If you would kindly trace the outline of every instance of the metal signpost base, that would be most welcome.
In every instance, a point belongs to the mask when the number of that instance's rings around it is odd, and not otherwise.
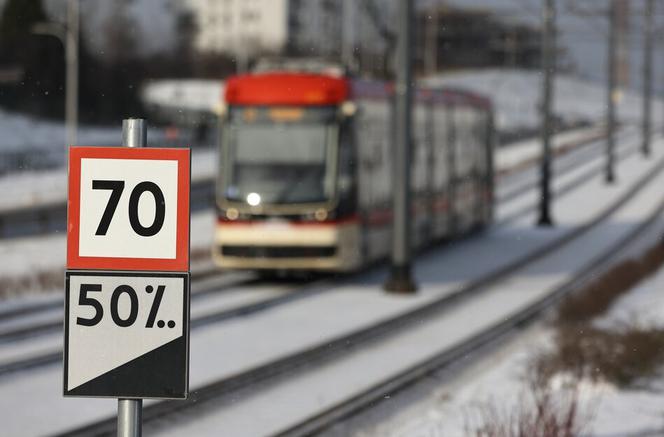
[[[118,426],[117,437],[141,437],[142,433],[142,399],[118,399]],[[122,143],[126,147],[145,147],[147,138],[147,129],[145,119],[123,119]]]
[[[142,433],[142,399],[118,399],[118,426],[117,437],[141,437]]]

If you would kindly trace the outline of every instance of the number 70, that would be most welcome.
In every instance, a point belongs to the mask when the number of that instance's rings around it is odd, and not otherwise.
[[[149,181],[143,181],[136,185],[130,194],[128,210],[129,219],[132,229],[139,235],[146,237],[154,236],[160,231],[163,226],[165,215],[165,202],[163,193],[159,187],[154,183]],[[92,190],[111,190],[111,194],[96,231],[94,235],[106,235],[120,199],[125,187],[125,182],[116,180],[92,180]],[[155,202],[155,218],[150,226],[144,227],[141,223],[138,216],[138,204],[141,197],[146,192],[150,192]]]

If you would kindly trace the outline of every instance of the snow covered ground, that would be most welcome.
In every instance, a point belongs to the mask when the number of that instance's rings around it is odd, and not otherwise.
[[[414,386],[396,395],[369,414],[351,421],[343,429],[345,434],[360,437],[379,435],[389,437],[422,436],[467,436],[480,425],[480,417],[490,408],[496,409],[500,417],[507,418],[526,405],[531,394],[529,386],[530,365],[539,354],[553,347],[553,331],[549,324],[540,323],[526,330],[477,361],[461,363],[449,372],[439,372],[428,377]],[[621,389],[609,383],[581,380],[577,387],[585,436],[597,437],[664,436],[664,374],[642,382],[635,387]],[[664,327],[664,267],[616,301],[606,314],[592,322],[605,329],[619,328],[638,320],[640,326]],[[661,239],[664,234],[664,217],[660,217],[648,231],[629,246],[624,248],[618,259],[626,259],[637,256]],[[550,382],[555,396],[564,396],[570,392],[562,388],[564,384],[563,378],[559,377]],[[337,436],[339,430],[328,433]]]
[[[541,74],[537,71],[530,71],[489,69],[475,72],[462,71],[451,74],[427,78],[423,82],[433,86],[442,86],[459,87],[490,96],[496,109],[496,123],[500,131],[531,130],[539,124],[539,106],[541,83]],[[595,122],[606,117],[606,93],[604,85],[562,75],[558,75],[554,85],[554,115],[568,122],[586,121]],[[617,110],[618,118],[624,122],[637,122],[641,116],[642,100],[638,93],[631,91],[621,92]],[[661,120],[664,106],[660,100],[653,99],[653,120]]]
[[[555,215],[559,225],[556,229],[533,229],[534,215],[529,213],[511,226],[495,228],[486,234],[439,249],[419,259],[416,265],[416,274],[421,286],[419,293],[412,298],[385,294],[379,289],[386,271],[381,269],[351,282],[342,282],[315,298],[302,300],[252,316],[209,326],[192,332],[191,384],[194,389],[202,384],[306,347],[327,342],[330,338],[399,313],[452,292],[461,284],[499,267],[584,223],[623,193],[664,155],[664,142],[658,140],[654,160],[647,161],[635,155],[619,164],[620,183],[608,188],[599,177],[572,194],[556,201]],[[402,368],[411,360],[433,353],[432,346],[441,347],[454,341],[482,311],[500,319],[515,302],[536,298],[552,282],[563,280],[586,258],[633,228],[661,195],[659,187],[664,181],[661,175],[646,192],[634,197],[628,206],[588,239],[571,247],[556,257],[553,264],[539,264],[508,282],[516,291],[506,285],[486,294],[471,308],[436,319],[434,329],[424,323],[413,332],[407,331],[383,351],[382,345],[363,350],[351,359],[325,366],[325,378],[305,374],[296,385],[287,384],[262,392],[246,401],[239,399],[222,410],[185,422],[170,421],[160,432],[169,435],[219,435],[219,430],[227,430],[229,435],[263,435],[265,430],[283,427],[291,420],[341,399],[350,389],[356,390]],[[11,435],[38,435],[68,428],[114,414],[115,402],[111,400],[62,399],[60,392],[61,366],[49,366],[0,380],[0,411],[13,411],[11,417],[4,417],[4,430]],[[16,399],[31,399],[31,409],[14,410]],[[418,335],[419,329],[428,329],[427,337]]]
[[[541,91],[541,75],[535,70],[526,70],[485,69],[477,71],[469,70],[421,79],[421,85],[436,86],[457,87],[476,92],[489,97],[493,102],[496,113],[495,117],[497,129],[502,132],[523,130],[530,132],[538,127],[540,120],[539,103]],[[222,81],[159,80],[148,84],[143,91],[143,99],[149,105],[167,111],[179,110],[211,113],[217,110],[220,97],[224,90]],[[568,123],[588,122],[595,123],[606,117],[606,93],[604,85],[560,74],[555,80],[554,109],[555,116]],[[620,94],[617,110],[617,118],[624,122],[633,123],[640,119],[642,108],[642,100],[640,95],[633,91],[625,91]],[[656,98],[653,102],[653,120],[662,120],[664,105]]]
[[[537,325],[486,358],[463,369],[458,376],[434,375],[415,388],[395,397],[391,404],[361,423],[353,434],[358,437],[379,435],[392,437],[403,436],[466,436],[469,428],[477,427],[478,412],[488,405],[497,406],[501,413],[514,413],[530,395],[528,384],[528,366],[536,355],[552,345],[552,331],[548,326]],[[582,381],[578,388],[581,408],[581,416],[586,424],[584,435],[596,437],[654,436],[664,434],[664,377],[658,377],[641,387],[621,390],[608,383],[594,383]],[[664,268],[645,281],[615,303],[607,315],[602,318],[602,325],[616,327],[627,321],[633,321],[636,313],[639,320],[645,320],[657,326],[664,326],[664,296],[661,291],[664,286]],[[664,221],[660,220],[659,225],[651,236],[661,236],[664,229]]]

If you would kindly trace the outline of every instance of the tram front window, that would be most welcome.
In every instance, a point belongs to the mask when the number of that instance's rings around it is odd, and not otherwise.
[[[327,202],[332,198],[334,187],[334,126],[323,124],[285,123],[281,124],[265,123],[229,125],[229,145],[227,157],[225,195],[228,200],[245,203],[252,206]]]

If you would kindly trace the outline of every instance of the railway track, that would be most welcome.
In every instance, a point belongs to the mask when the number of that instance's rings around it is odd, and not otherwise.
[[[602,155],[605,138],[605,134],[598,138],[594,136],[587,140],[576,142],[573,147],[564,148],[564,152],[555,156],[553,163],[553,172],[555,177],[567,174],[597,159],[599,155]],[[506,189],[496,195],[496,201],[501,202],[507,202],[523,195],[529,191],[539,187],[539,183],[540,173],[535,162],[529,162],[529,165],[523,168],[517,173],[510,173],[505,175],[499,176],[498,180],[508,183],[510,178],[521,177],[526,182],[515,183],[516,188]],[[626,141],[632,138],[637,139],[637,131],[633,129],[625,129],[616,137],[616,143],[619,147]],[[639,149],[636,145],[630,148],[634,154]]]
[[[190,324],[192,330],[240,317],[244,317],[302,299],[316,295],[332,288],[335,281],[329,278],[325,278],[317,280],[308,281],[279,293],[275,296],[236,306],[211,311],[192,317]],[[49,351],[42,352],[5,362],[0,362],[0,377],[16,372],[61,362],[62,358],[62,349],[58,347]],[[46,332],[56,332],[61,331],[63,322],[60,320],[56,323],[49,322],[44,324],[21,328],[11,332],[3,332],[0,337],[6,341],[11,337],[12,339],[23,338]],[[230,283],[228,287],[237,287],[252,284],[257,279],[249,279],[240,283]],[[210,290],[192,292],[192,301]],[[225,291],[217,288],[213,292],[218,293]]]
[[[210,324],[229,320],[250,315],[318,294],[324,290],[332,288],[332,282],[323,280],[312,283],[306,283],[301,287],[295,287],[290,291],[274,297],[270,297],[251,303],[217,311],[212,311],[192,319],[192,328],[204,327]],[[19,359],[14,359],[0,363],[0,377],[19,371],[31,369],[60,362],[62,351],[58,348],[45,352],[30,354]],[[0,332],[0,343],[30,338],[39,335],[59,332],[62,328],[62,319],[59,317],[54,320],[7,330]],[[40,304],[32,308],[13,309],[0,314],[0,323],[8,318],[61,307],[63,302],[59,301],[46,304]],[[213,286],[205,289],[192,292],[192,300],[196,300],[212,293],[221,293],[226,289],[249,284],[256,279],[247,279],[246,281],[232,282],[223,287]],[[581,182],[588,182],[598,171],[592,171],[582,175],[582,181],[578,180],[573,181],[554,193],[557,197],[561,196],[580,186]],[[213,269],[200,271],[192,277],[194,281],[210,277],[219,273]],[[499,223],[504,224],[532,211],[536,205],[531,205]],[[564,167],[569,171],[576,169],[578,165]],[[620,157],[625,158],[630,154],[626,153]],[[354,274],[344,279],[351,280]]]
[[[620,251],[642,235],[664,213],[664,199],[662,199],[653,213],[634,230],[597,255],[574,273],[572,277],[563,284],[552,289],[543,297],[514,313],[507,318],[484,329],[463,341],[441,351],[430,358],[415,364],[404,371],[380,382],[319,413],[274,434],[275,437],[285,437],[308,436],[325,432],[345,421],[372,408],[376,408],[386,399],[390,398],[429,375],[454,365],[462,360],[467,366],[469,357],[478,357],[486,349],[531,325],[563,298],[576,290],[618,258]]]
[[[186,402],[165,401],[147,405],[143,413],[144,424],[158,426],[164,417],[174,414],[180,415],[197,411],[207,404],[230,405],[246,393],[272,386],[295,376],[338,361],[381,341],[428,322],[443,314],[481,296],[497,283],[553,254],[557,251],[579,239],[604,222],[618,211],[664,170],[664,159],[660,159],[656,166],[593,218],[585,223],[518,257],[504,266],[466,284],[451,292],[408,311],[340,336],[330,339],[283,357],[198,387]],[[575,283],[603,264],[603,259],[636,235],[647,225],[643,224],[575,272],[571,279],[513,317],[484,331],[485,335],[493,335],[490,331],[494,330],[499,333],[535,316],[570,289]],[[366,401],[361,401],[359,408],[354,397],[283,431],[287,434],[302,435],[321,429],[366,405]],[[115,432],[115,418],[113,417],[57,435],[81,436],[94,435],[107,435]],[[479,337],[438,355],[437,363],[450,359],[491,340]],[[402,384],[410,380],[411,373],[403,374],[398,380],[393,378],[379,386],[373,387],[367,398],[372,398],[385,387]],[[434,364],[418,363],[417,368],[409,369],[414,375]],[[649,220],[654,220],[664,209],[662,201]]]
[[[558,199],[568,194],[594,178],[603,174],[605,170],[604,163],[600,161],[587,170],[577,175],[560,186],[554,189],[554,196]],[[503,226],[513,222],[529,212],[535,210],[539,205],[537,200],[520,208],[506,216],[496,220],[496,225]],[[634,143],[619,148],[616,152],[616,157],[618,161],[624,160],[640,152],[640,148],[638,144]],[[595,155],[592,159],[575,161],[561,172],[556,173],[556,177],[564,176],[586,165],[591,164],[599,158]],[[519,190],[518,196],[507,195],[507,199],[503,199],[503,202],[513,201],[518,197],[527,194],[529,190],[523,191]],[[530,189],[536,189],[539,183],[530,184]]]

